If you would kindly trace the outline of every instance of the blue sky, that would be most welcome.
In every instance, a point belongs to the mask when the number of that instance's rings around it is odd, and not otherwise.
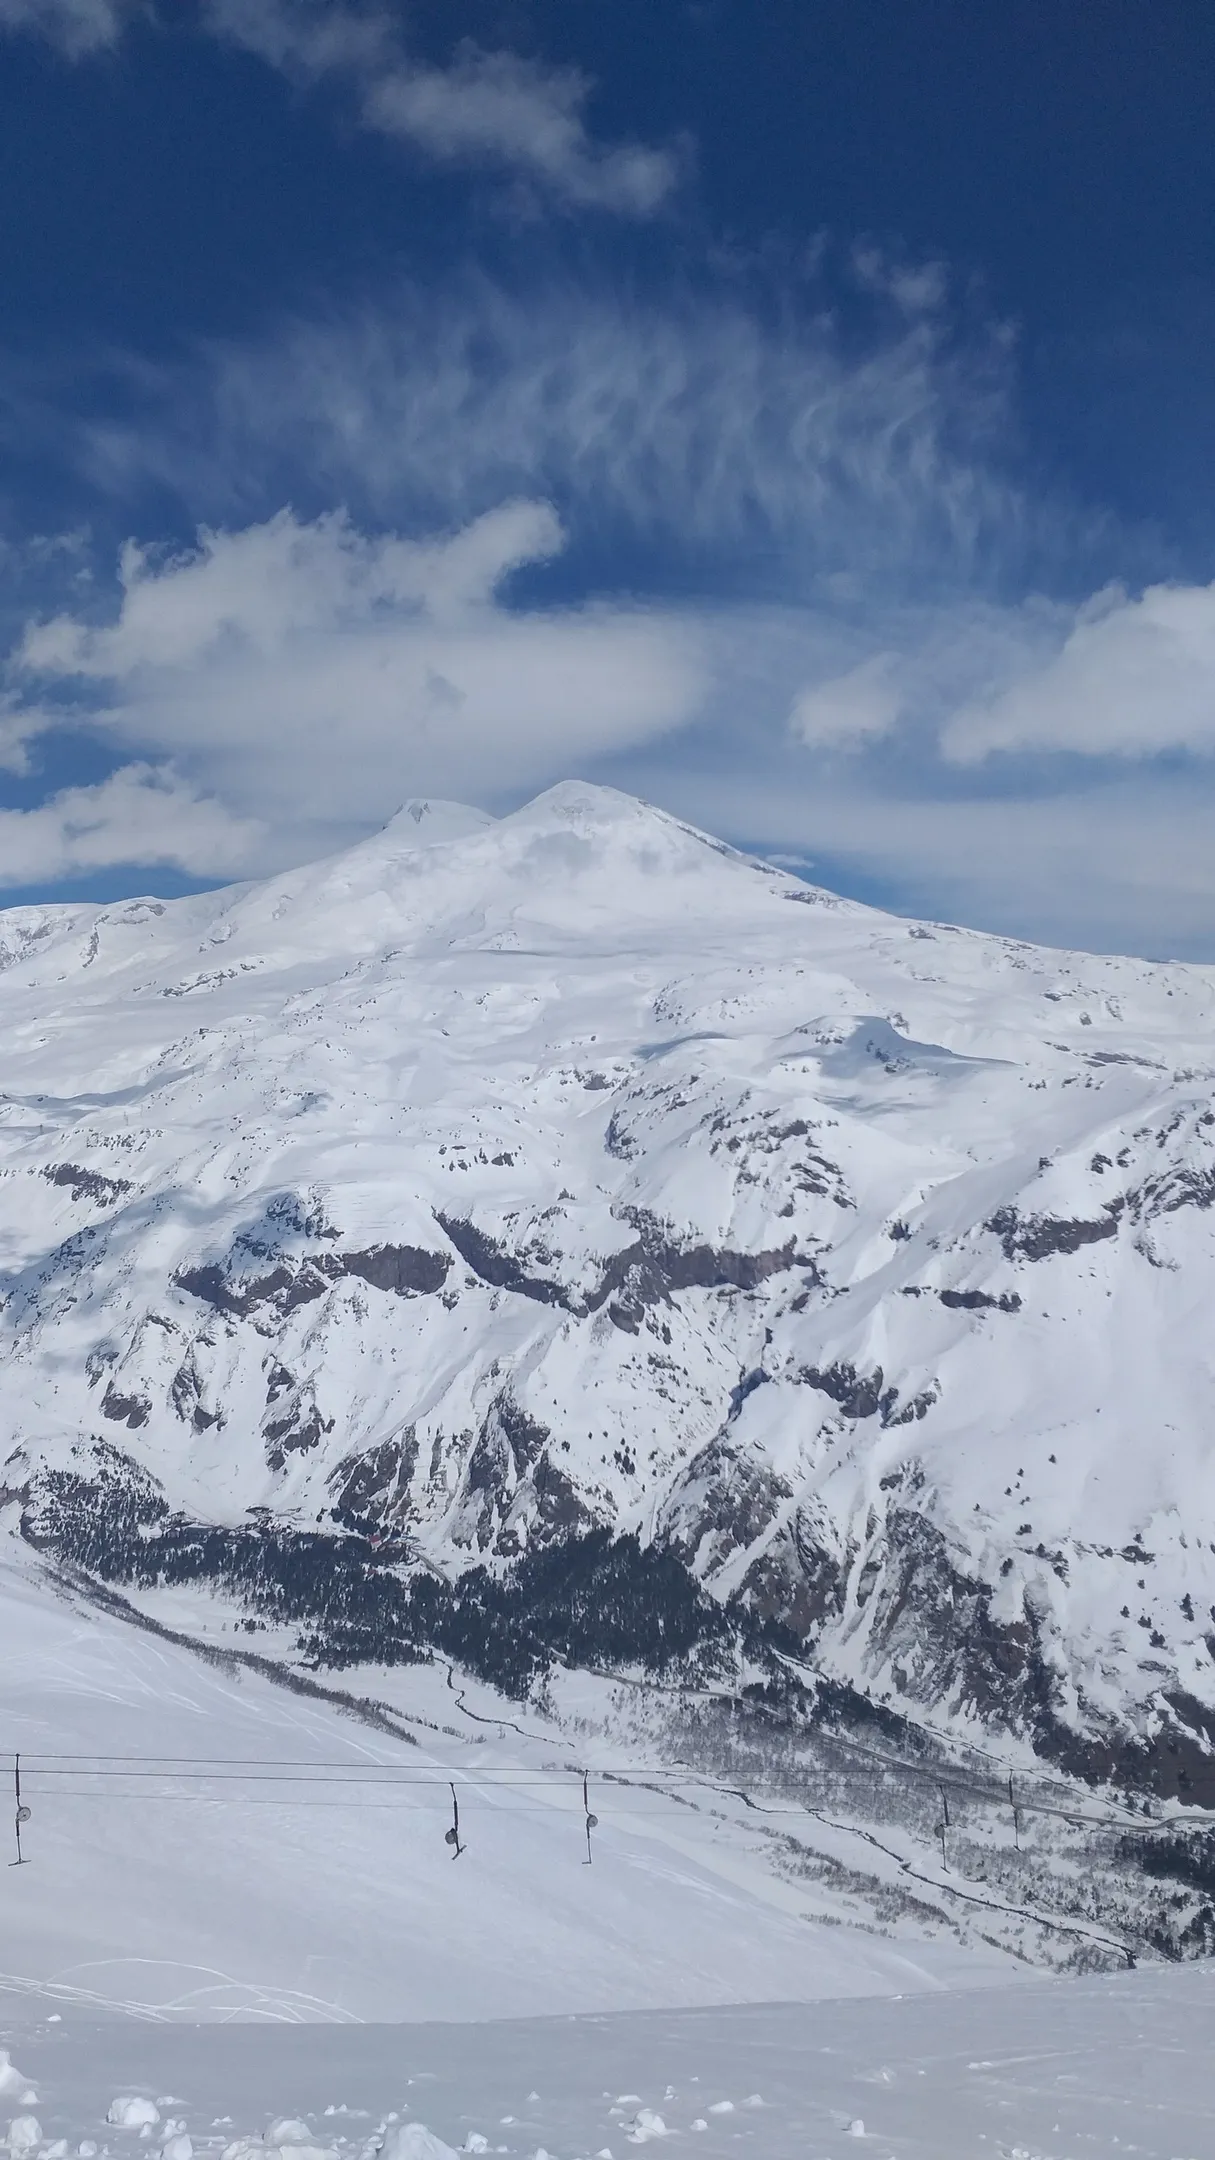
[[[1215,14],[1195,0],[1060,0],[982,9],[958,0],[414,0],[0,0],[0,641],[0,886],[7,901],[189,889],[308,858],[365,834],[405,797],[446,794],[502,810],[570,773],[622,785],[864,899],[1053,941],[1215,959]]]

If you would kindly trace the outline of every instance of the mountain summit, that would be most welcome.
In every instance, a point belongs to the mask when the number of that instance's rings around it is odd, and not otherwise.
[[[720,1604],[779,1624],[791,1655],[862,1692],[977,1735],[1016,1734],[1056,1763],[1168,1793],[1215,1797],[1213,1366],[1207,1318],[1215,1291],[1215,972],[1059,952],[890,916],[834,898],[625,795],[571,782],[499,821],[451,804],[409,804],[378,837],[313,867],[183,901],[15,909],[0,918],[0,1015],[6,1047],[0,1166],[7,1500],[31,1538],[63,1542],[65,1492],[120,1494],[130,1520],[233,1527],[273,1521],[336,1540],[365,1538],[450,1579],[478,1564],[494,1571],[593,1531],[628,1532],[681,1563]]]

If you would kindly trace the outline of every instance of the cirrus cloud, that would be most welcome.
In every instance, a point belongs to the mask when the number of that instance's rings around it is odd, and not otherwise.
[[[141,0],[0,0],[0,31],[24,32],[40,36],[74,60],[114,45],[137,10]]]
[[[195,515],[245,523],[301,490],[311,508],[350,502],[366,522],[421,528],[468,518],[514,494],[559,502],[575,543],[628,550],[644,574],[676,552],[684,592],[690,563],[741,591],[806,592],[808,578],[843,572],[860,590],[871,577],[940,588],[943,579],[1014,568],[1101,546],[1096,521],[1056,498],[1029,501],[1001,462],[1000,437],[1010,386],[1008,345],[996,329],[962,337],[932,283],[914,294],[864,288],[865,327],[843,327],[817,284],[775,322],[761,281],[699,292],[678,281],[661,297],[550,276],[517,287],[467,266],[434,286],[401,278],[376,298],[277,323],[268,333],[211,343],[170,368],[132,363],[89,385],[89,417],[70,424],[22,383],[11,426],[71,463],[92,493],[120,503],[167,491]]]

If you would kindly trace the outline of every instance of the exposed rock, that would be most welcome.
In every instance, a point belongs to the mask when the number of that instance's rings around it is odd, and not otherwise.
[[[732,1438],[728,1426],[691,1460],[661,1514],[659,1532],[696,1572],[709,1580],[737,1550],[755,1545],[775,1521],[783,1505],[793,1498],[792,1488],[755,1450],[740,1450]]]
[[[436,1211],[436,1219],[472,1272],[492,1287],[505,1289],[541,1303],[568,1306],[568,1294],[559,1282],[530,1273],[520,1260],[469,1220]]]
[[[408,1517],[410,1487],[418,1459],[419,1447],[415,1428],[411,1425],[399,1436],[385,1440],[372,1449],[344,1458],[329,1478],[335,1501],[333,1514],[350,1528],[399,1527]]]
[[[276,1405],[263,1419],[262,1430],[268,1468],[275,1472],[281,1471],[289,1454],[307,1452],[317,1447],[323,1438],[333,1430],[335,1421],[332,1416],[326,1418],[319,1408],[311,1384],[306,1383]]]
[[[107,1387],[100,1406],[103,1415],[116,1422],[126,1423],[130,1429],[136,1429],[146,1423],[151,1411],[151,1405],[146,1397],[123,1393],[111,1383]]]
[[[230,1278],[217,1262],[178,1270],[172,1279],[178,1287],[223,1313],[244,1319],[267,1311],[280,1318],[325,1295],[342,1271],[328,1254],[293,1265],[282,1262],[263,1275],[243,1280]]]
[[[995,1295],[976,1290],[960,1291],[946,1289],[938,1292],[940,1302],[948,1308],[973,1311],[996,1310],[1007,1313],[1015,1313],[1021,1311],[1022,1301],[1018,1292],[1007,1292]]]
[[[360,1252],[350,1252],[339,1256],[345,1273],[359,1278],[377,1288],[400,1296],[434,1294],[442,1289],[450,1269],[450,1259],[445,1255],[414,1246],[385,1244]]]
[[[170,1399],[177,1414],[184,1422],[189,1422],[196,1434],[216,1426],[222,1426],[224,1421],[222,1412],[209,1409],[204,1400],[204,1382],[200,1370],[193,1345],[174,1376],[170,1388]]]
[[[442,1289],[451,1265],[447,1256],[410,1245],[384,1245],[353,1253],[312,1252],[299,1260],[283,1255],[266,1273],[243,1276],[234,1263],[244,1257],[236,1247],[227,1267],[214,1263],[178,1270],[173,1278],[176,1285],[219,1311],[241,1319],[269,1313],[281,1318],[300,1307],[320,1299],[343,1277],[353,1276],[379,1289],[401,1296],[432,1293]]]
[[[878,1367],[869,1375],[859,1374],[851,1364],[841,1361],[824,1368],[806,1367],[800,1369],[797,1376],[800,1381],[824,1393],[837,1403],[848,1418],[863,1420],[881,1413],[884,1421],[896,1404],[899,1390],[885,1386],[882,1369]]]
[[[88,1168],[68,1163],[45,1166],[42,1175],[53,1185],[70,1188],[72,1200],[78,1202],[87,1198],[104,1205],[110,1205],[134,1189],[129,1180],[107,1176]]]
[[[618,1327],[635,1333],[647,1308],[671,1302],[677,1292],[693,1288],[753,1290],[776,1273],[801,1265],[815,1278],[814,1262],[808,1258],[797,1259],[793,1239],[779,1248],[750,1253],[698,1243],[680,1244],[651,1216],[632,1210],[629,1218],[638,1232],[637,1240],[612,1256],[605,1266],[597,1288],[586,1300],[585,1310],[593,1313],[606,1305],[609,1316]]]
[[[1000,1239],[1006,1258],[1039,1261],[1056,1254],[1072,1254],[1087,1245],[1112,1239],[1118,1234],[1117,1208],[1111,1203],[1110,1211],[1093,1220],[1055,1218],[1050,1216],[1022,1214],[1014,1207],[1000,1208],[984,1226]]]

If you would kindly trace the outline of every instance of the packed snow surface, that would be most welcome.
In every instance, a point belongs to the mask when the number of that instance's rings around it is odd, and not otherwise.
[[[42,2094],[35,2152],[57,2160],[91,2152],[122,2160],[167,2153],[176,2136],[204,2160],[451,2160],[456,2152],[551,2160],[624,2159],[641,2144],[703,2160],[980,2160],[1206,2160],[1215,2146],[1215,2081],[1209,2044],[1215,1974],[1196,1968],[881,2000],[683,2010],[460,2025],[188,2028],[120,2021],[98,2024],[69,2011],[56,2026],[28,2023],[28,2007],[0,1999],[0,2025]],[[144,2094],[165,2120],[149,2133],[110,2123],[112,2094]]]

